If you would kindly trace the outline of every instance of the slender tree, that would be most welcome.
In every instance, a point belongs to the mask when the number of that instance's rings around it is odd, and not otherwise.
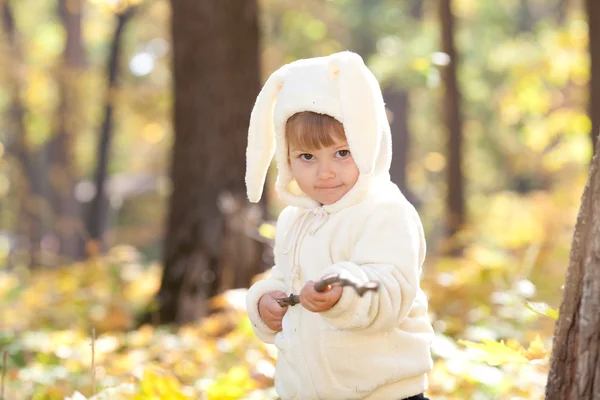
[[[59,0],[57,11],[66,34],[66,42],[56,77],[58,84],[60,97],[54,134],[48,143],[46,149],[48,178],[50,182],[51,193],[50,197],[55,216],[54,228],[60,243],[60,254],[72,258],[78,257],[81,232],[81,208],[75,197],[74,188],[78,175],[74,161],[74,139],[82,124],[80,104],[83,92],[81,74],[86,65],[86,54],[82,34],[82,0]]]
[[[256,0],[171,0],[174,86],[174,120],[175,136],[171,168],[172,192],[170,200],[164,251],[164,272],[157,300],[158,309],[154,319],[162,323],[168,322],[183,323],[196,319],[206,311],[205,300],[224,289],[247,286],[251,276],[262,270],[261,246],[246,234],[252,213],[247,212],[244,177],[248,120],[253,104],[260,89],[258,12]]]
[[[419,200],[409,188],[407,180],[407,170],[409,159],[409,153],[411,145],[411,134],[409,122],[411,111],[411,92],[409,88],[403,87],[390,87],[383,93],[386,104],[392,115],[392,119],[390,125],[393,141],[392,142],[392,149],[393,157],[390,172],[392,181],[397,184],[409,201],[415,206],[419,206]],[[423,0],[411,0],[409,4],[409,10],[412,20],[415,25],[423,19],[424,5]]]
[[[518,13],[518,22],[517,27],[520,32],[530,32],[535,24],[536,21],[531,11],[531,6],[528,0],[520,0],[520,5]]]
[[[23,58],[19,34],[11,5],[8,0],[1,5],[2,17],[2,24],[7,40],[7,48],[10,54],[7,65],[11,76],[11,86],[9,90],[11,94],[11,103],[6,118],[6,127],[9,134],[9,138],[6,149],[9,156],[13,156],[20,168],[22,178],[18,189],[19,205],[18,225],[15,230],[27,239],[29,252],[29,267],[37,267],[42,265],[41,254],[41,240],[44,232],[43,215],[43,207],[39,206],[44,203],[44,187],[39,159],[28,144],[29,136],[25,123],[25,116],[26,110],[22,100],[23,80],[22,68]]]
[[[114,125],[114,94],[118,90],[120,71],[119,64],[123,42],[123,34],[128,23],[132,18],[140,6],[131,6],[125,11],[115,16],[116,23],[111,42],[110,51],[106,66],[107,75],[106,79],[107,85],[104,108],[104,118],[101,127],[97,147],[97,159],[94,177],[94,182],[96,190],[87,211],[86,230],[90,240],[102,244],[103,236],[106,226],[109,206],[106,194],[106,185],[108,165]]]
[[[410,135],[409,123],[410,111],[410,90],[395,82],[384,87],[383,95],[390,117],[390,125],[392,137],[392,150],[393,156],[390,172],[392,181],[397,184],[406,197],[414,204],[417,200],[407,187],[407,166],[409,159]],[[378,11],[385,2],[381,0],[361,0],[358,4],[358,9],[362,17],[360,22],[351,32],[351,48],[362,56],[365,61],[377,52],[378,30],[381,22]],[[423,0],[410,0],[405,6],[414,22],[419,22],[423,15]]]
[[[446,180],[447,190],[447,227],[449,236],[455,234],[465,222],[464,188],[462,166],[462,120],[460,108],[461,97],[457,81],[458,56],[456,51],[454,38],[455,24],[451,6],[451,0],[439,0],[439,12],[441,23],[441,37],[442,49],[449,57],[449,62],[442,70],[442,77],[445,89],[443,103],[446,129],[448,130],[447,145],[447,176]]]

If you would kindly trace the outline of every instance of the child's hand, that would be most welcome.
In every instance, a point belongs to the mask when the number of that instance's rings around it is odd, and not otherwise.
[[[272,330],[278,332],[282,331],[282,320],[287,310],[287,306],[283,307],[274,299],[288,296],[286,294],[280,291],[275,291],[264,294],[259,300],[258,307],[259,314],[265,324]]]
[[[339,300],[342,294],[343,288],[340,286],[329,286],[322,292],[317,292],[315,289],[315,282],[309,280],[301,290],[299,295],[302,306],[308,310],[314,312],[323,312],[332,308]]]

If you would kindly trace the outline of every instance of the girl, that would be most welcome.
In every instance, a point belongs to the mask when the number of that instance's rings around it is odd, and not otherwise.
[[[259,94],[251,115],[248,140],[246,182],[249,201],[260,201],[267,170],[274,154],[278,165],[276,189],[281,199],[289,205],[279,216],[275,242],[275,265],[269,278],[253,285],[247,293],[247,310],[255,333],[262,340],[279,348],[274,385],[281,399],[379,399],[383,400],[422,399],[427,385],[427,373],[432,367],[430,348],[433,331],[427,316],[427,298],[418,285],[425,254],[425,243],[421,221],[416,211],[390,180],[391,136],[379,84],[358,55],[343,51],[326,57],[300,60],[284,66],[272,74]],[[351,287],[330,286],[323,294],[315,290],[315,281],[334,274],[356,283],[379,282],[379,290],[359,296]],[[300,305],[282,307],[276,301],[290,293],[299,294]]]

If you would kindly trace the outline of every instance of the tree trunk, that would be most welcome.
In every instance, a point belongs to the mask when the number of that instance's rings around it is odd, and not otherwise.
[[[381,6],[381,0],[360,0],[358,6],[362,15],[360,24],[351,30],[351,41],[353,50],[362,57],[365,63],[368,63],[369,58],[376,52],[377,38],[376,34],[374,32],[379,21],[374,21],[372,16],[373,10]]]
[[[118,89],[119,65],[120,54],[122,46],[122,38],[126,24],[131,20],[137,8],[134,6],[116,17],[116,25],[111,43],[111,49],[107,64],[107,93],[105,98],[104,117],[98,142],[97,153],[97,160],[94,180],[96,191],[93,198],[90,203],[86,220],[86,230],[90,240],[97,243],[101,247],[108,217],[109,204],[106,194],[106,186],[107,172],[110,149],[113,133],[114,92]]]
[[[11,103],[7,117],[7,127],[9,135],[9,140],[7,146],[7,154],[14,156],[20,166],[23,184],[18,188],[20,202],[17,232],[27,238],[29,254],[29,267],[37,267],[42,265],[41,254],[41,242],[43,231],[43,226],[40,203],[43,202],[43,184],[40,179],[39,166],[27,143],[28,134],[25,127],[25,108],[21,100],[23,83],[23,77],[21,73],[23,60],[13,13],[7,0],[2,6],[2,23],[8,41],[9,55],[9,70],[12,84],[11,90]]]
[[[172,8],[173,65],[174,77],[174,117],[175,139],[171,166],[172,190],[169,208],[164,255],[164,270],[161,287],[157,296],[159,323],[185,323],[195,320],[206,312],[205,299],[233,286],[247,286],[249,277],[263,270],[261,246],[247,235],[237,235],[232,231],[242,232],[249,222],[244,179],[248,120],[253,104],[260,89],[258,12],[256,0],[171,0]],[[243,270],[244,282],[235,279]]]
[[[586,0],[588,18],[589,34],[589,51],[591,64],[590,67],[590,79],[589,88],[590,86],[589,104],[588,108],[590,117],[592,123],[591,138],[593,149],[595,155],[600,129],[600,2],[597,0]]]
[[[391,85],[383,93],[386,106],[392,117],[390,123],[392,139],[392,150],[393,156],[390,171],[392,181],[396,184],[411,203],[415,204],[417,199],[409,191],[407,187],[406,172],[408,160],[409,132],[409,90]],[[359,4],[361,15],[365,16],[360,26],[352,31],[352,47],[366,62],[377,50],[377,38],[376,33],[379,22],[371,17],[373,10],[381,7],[381,0],[361,0]],[[417,21],[422,18],[423,10],[423,0],[411,0],[406,6],[412,17]]]
[[[454,17],[451,10],[451,0],[440,0],[441,35],[442,50],[449,56],[450,60],[449,64],[441,69],[445,89],[444,98],[445,123],[448,131],[447,150],[447,208],[447,227],[449,236],[453,236],[465,222],[465,214],[462,166],[462,122],[460,110],[460,94],[457,81],[457,71],[458,59],[454,42]]]
[[[536,21],[531,11],[529,1],[527,0],[520,0],[520,5],[518,15],[518,32],[531,32],[536,22]]]
[[[392,181],[398,186],[405,196],[415,207],[419,207],[419,200],[409,189],[407,183],[407,170],[409,158],[410,140],[410,129],[409,125],[410,109],[410,90],[403,88],[399,88],[391,87],[384,91],[384,97],[386,105],[392,115],[390,126],[392,137],[392,153],[393,155],[390,172]],[[409,9],[411,17],[417,22],[422,20],[424,9],[424,4],[423,0],[411,0],[409,4]]]
[[[556,9],[555,13],[556,17],[556,21],[558,25],[562,25],[565,23],[570,5],[569,4],[569,0],[558,0],[556,5]]]
[[[60,246],[60,254],[72,259],[80,257],[81,223],[80,206],[74,195],[74,188],[77,177],[74,161],[73,139],[80,128],[81,121],[79,105],[83,97],[81,85],[80,73],[87,63],[82,39],[81,22],[82,0],[60,0],[58,9],[66,34],[66,43],[62,59],[62,63],[59,67],[57,79],[59,87],[60,101],[57,113],[57,127],[54,135],[47,145],[48,171],[52,192],[52,202],[55,215],[55,227]]]
[[[420,21],[422,19],[424,11],[424,0],[411,0],[409,4],[411,16],[416,20]]]
[[[546,394],[546,400],[591,400],[600,398],[600,312],[600,238],[600,157],[597,152],[592,161],[589,178],[583,194],[574,234],[559,318],[556,324]]]
[[[66,62],[68,68],[76,68],[80,69],[85,67],[87,62],[84,45],[83,45],[81,24],[82,14],[83,0],[59,0],[59,13],[67,34],[66,39],[66,43],[63,57]]]
[[[406,173],[408,161],[408,151],[410,144],[410,140],[408,120],[410,111],[409,104],[409,91],[397,88],[385,90],[384,95],[386,106],[391,113],[391,117],[390,126],[392,134],[392,152],[393,156],[390,171],[391,179],[400,189],[410,202],[414,204],[415,200],[408,190],[407,183],[407,175]]]

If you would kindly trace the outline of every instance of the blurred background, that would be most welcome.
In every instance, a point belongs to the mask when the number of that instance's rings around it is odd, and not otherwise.
[[[391,177],[421,213],[429,248],[423,278],[436,333],[429,396],[434,399],[542,399],[551,343],[577,214],[597,136],[599,116],[589,112],[600,104],[600,30],[587,21],[600,21],[600,5],[593,0],[303,0],[0,0],[0,348],[3,353],[0,399],[149,398],[276,399],[272,386],[276,350],[255,339],[244,312],[245,289],[272,265],[273,222],[283,206],[272,189],[277,169],[271,171],[262,204],[250,205],[245,198],[244,180],[246,136],[250,112],[264,80],[281,65],[295,60],[345,50],[357,51],[380,80],[392,129],[394,158]]]

